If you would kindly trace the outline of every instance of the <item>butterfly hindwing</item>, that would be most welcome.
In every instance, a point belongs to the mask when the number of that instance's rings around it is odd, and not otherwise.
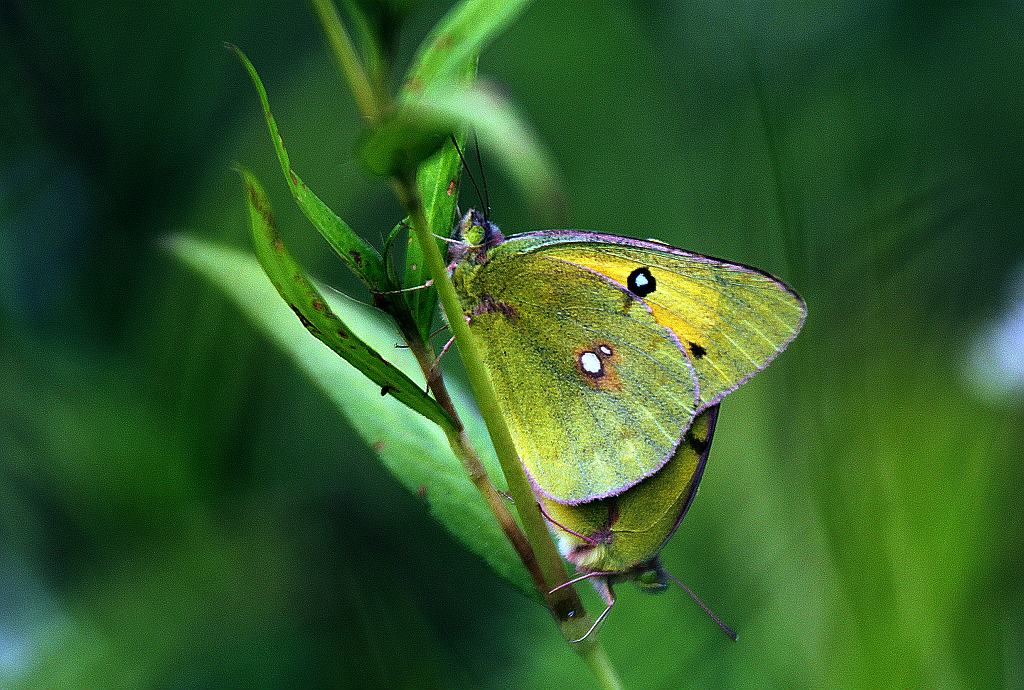
[[[472,332],[481,349],[516,448],[537,490],[560,503],[575,504],[619,493],[660,469],[672,456],[695,415],[699,397],[695,370],[677,337],[657,320],[648,306],[613,281],[588,268],[543,254],[505,253],[500,245],[485,264],[468,270],[465,278],[456,274]]]
[[[557,258],[596,272],[625,287],[649,305],[656,320],[672,331],[685,347],[699,378],[701,409],[714,405],[767,365],[799,332],[807,311],[803,301],[781,281],[757,269],[676,249],[659,243],[592,233],[552,231],[522,234],[512,237],[500,247],[505,251]]]
[[[656,557],[683,519],[696,493],[708,455],[718,414],[718,406],[713,406],[697,416],[673,458],[656,474],[619,495],[577,506],[570,506],[543,500],[544,511],[558,537],[562,553],[581,570],[609,572],[628,572]]]

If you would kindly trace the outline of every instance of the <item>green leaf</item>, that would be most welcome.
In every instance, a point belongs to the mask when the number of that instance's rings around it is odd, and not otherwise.
[[[361,161],[371,173],[385,177],[398,175],[403,171],[416,167],[444,146],[450,130],[445,121],[435,117],[426,109],[404,108],[382,119],[367,130],[358,148],[358,155]]]
[[[310,337],[275,293],[257,262],[246,253],[192,237],[176,236],[169,243],[171,250],[188,265],[220,287],[272,341],[281,347],[299,367],[332,401],[387,468],[410,492],[423,496],[435,518],[472,551],[482,557],[494,571],[530,597],[536,596],[526,571],[448,445],[446,437],[438,427],[390,397],[380,397],[378,387]],[[353,334],[375,349],[391,348],[401,339],[390,319],[378,310],[334,292],[327,298],[331,310],[341,319],[357,326]],[[488,445],[478,445],[488,473],[503,491],[502,474]],[[410,373],[418,370],[414,357],[406,350],[396,350],[393,360],[400,369]],[[464,415],[472,439],[487,438],[476,415]],[[460,406],[468,405],[466,395],[453,385],[450,390]]]
[[[409,228],[409,219],[408,216],[396,224],[386,237],[384,242],[383,253],[388,276],[391,283],[397,285],[400,283],[394,264],[392,253],[395,242],[402,236],[408,234]]]
[[[254,244],[257,256],[271,282],[307,330],[377,385],[381,396],[390,395],[437,424],[451,428],[452,422],[443,408],[409,377],[384,359],[379,352],[354,335],[349,327],[330,308],[324,298],[287,251],[276,228],[268,200],[258,181],[251,172],[239,166],[247,191]]]
[[[494,91],[478,83],[468,87],[450,86],[438,87],[416,99],[408,101],[383,125],[379,135],[370,134],[375,153],[381,160],[396,161],[409,154],[419,142],[446,137],[473,128],[477,134],[482,147],[489,149],[539,214],[547,218],[558,218],[565,204],[561,181],[552,157],[513,106]]]
[[[387,9],[378,3],[364,0],[344,0],[343,4],[346,9],[358,43],[363,63],[372,82],[378,85],[383,85],[387,75],[388,65],[382,32],[382,16],[372,16],[371,9],[376,9],[378,15],[382,15]]]
[[[423,199],[425,215],[432,233],[446,238],[452,230],[458,198],[461,162],[453,142],[449,139],[440,151],[423,163],[418,170],[417,181]],[[428,341],[436,312],[437,296],[435,287],[410,290],[405,293],[406,302],[424,341]],[[403,284],[407,289],[425,285],[430,276],[426,267],[421,246],[407,226],[408,239]],[[447,248],[440,247],[443,256]]]
[[[440,151],[420,165],[417,174],[417,183],[423,201],[425,215],[432,233],[441,237],[448,237],[452,230],[458,201],[462,161],[457,148],[465,149],[465,131],[454,134],[454,139],[449,137]],[[425,342],[429,338],[436,310],[437,296],[436,289],[431,287],[405,293],[407,304]],[[422,248],[410,232],[407,247],[404,286],[408,288],[425,284],[429,276],[425,263]],[[477,73],[477,59],[472,55],[463,67],[459,76],[460,82],[466,86],[472,83]],[[442,255],[446,254],[447,249],[439,245]]]
[[[283,172],[293,197],[304,214],[354,273],[373,291],[381,291],[389,289],[382,257],[376,249],[362,238],[327,206],[317,195],[310,190],[292,168],[275,120],[271,112],[266,90],[254,66],[242,50],[236,46],[228,44],[228,48],[237,56],[247,71],[258,93],[268,128]]]
[[[343,0],[351,26],[367,72],[374,85],[380,88],[382,96],[386,96],[391,67],[394,63],[401,28],[417,0]]]
[[[447,13],[432,30],[419,49],[407,74],[403,91],[403,97],[425,93],[437,86],[452,82],[467,63],[473,59],[499,33],[512,24],[522,11],[529,5],[531,0],[464,0]]]

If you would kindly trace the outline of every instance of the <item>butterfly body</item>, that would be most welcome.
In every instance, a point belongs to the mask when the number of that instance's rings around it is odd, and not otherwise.
[[[658,472],[676,454],[696,416],[711,407],[771,361],[798,332],[806,312],[802,300],[779,280],[753,268],[678,250],[660,243],[580,231],[541,231],[506,237],[477,211],[468,212],[457,229],[456,241],[449,250],[452,277],[471,330],[481,349],[504,415],[526,470],[538,495],[560,504],[577,505],[616,496]]]

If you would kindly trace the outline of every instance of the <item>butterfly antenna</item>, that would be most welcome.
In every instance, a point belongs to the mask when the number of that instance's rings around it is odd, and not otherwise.
[[[486,204],[486,202],[475,179],[455,136],[451,134],[450,138],[458,154],[465,172],[469,177],[481,204]]]
[[[491,209],[488,186],[485,172],[482,164],[481,153],[478,137],[475,128],[473,133],[477,163],[481,178],[483,187],[485,208],[484,213],[485,220],[487,220]]]
[[[687,585],[670,573],[665,570],[665,575],[669,578],[687,593],[690,597],[718,626],[732,641],[736,642],[739,639],[737,633],[729,626],[722,621]]]

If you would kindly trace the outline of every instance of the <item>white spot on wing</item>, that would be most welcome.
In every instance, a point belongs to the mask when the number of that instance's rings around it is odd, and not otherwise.
[[[637,287],[644,287],[648,285],[649,281],[647,277],[642,273],[638,273],[634,278],[634,282]]]
[[[588,351],[580,354],[580,364],[584,371],[590,374],[599,374],[602,370],[603,366],[598,355],[593,352]]]
[[[612,354],[612,349],[605,345],[601,345],[599,348],[600,352],[605,355],[608,356]]]

